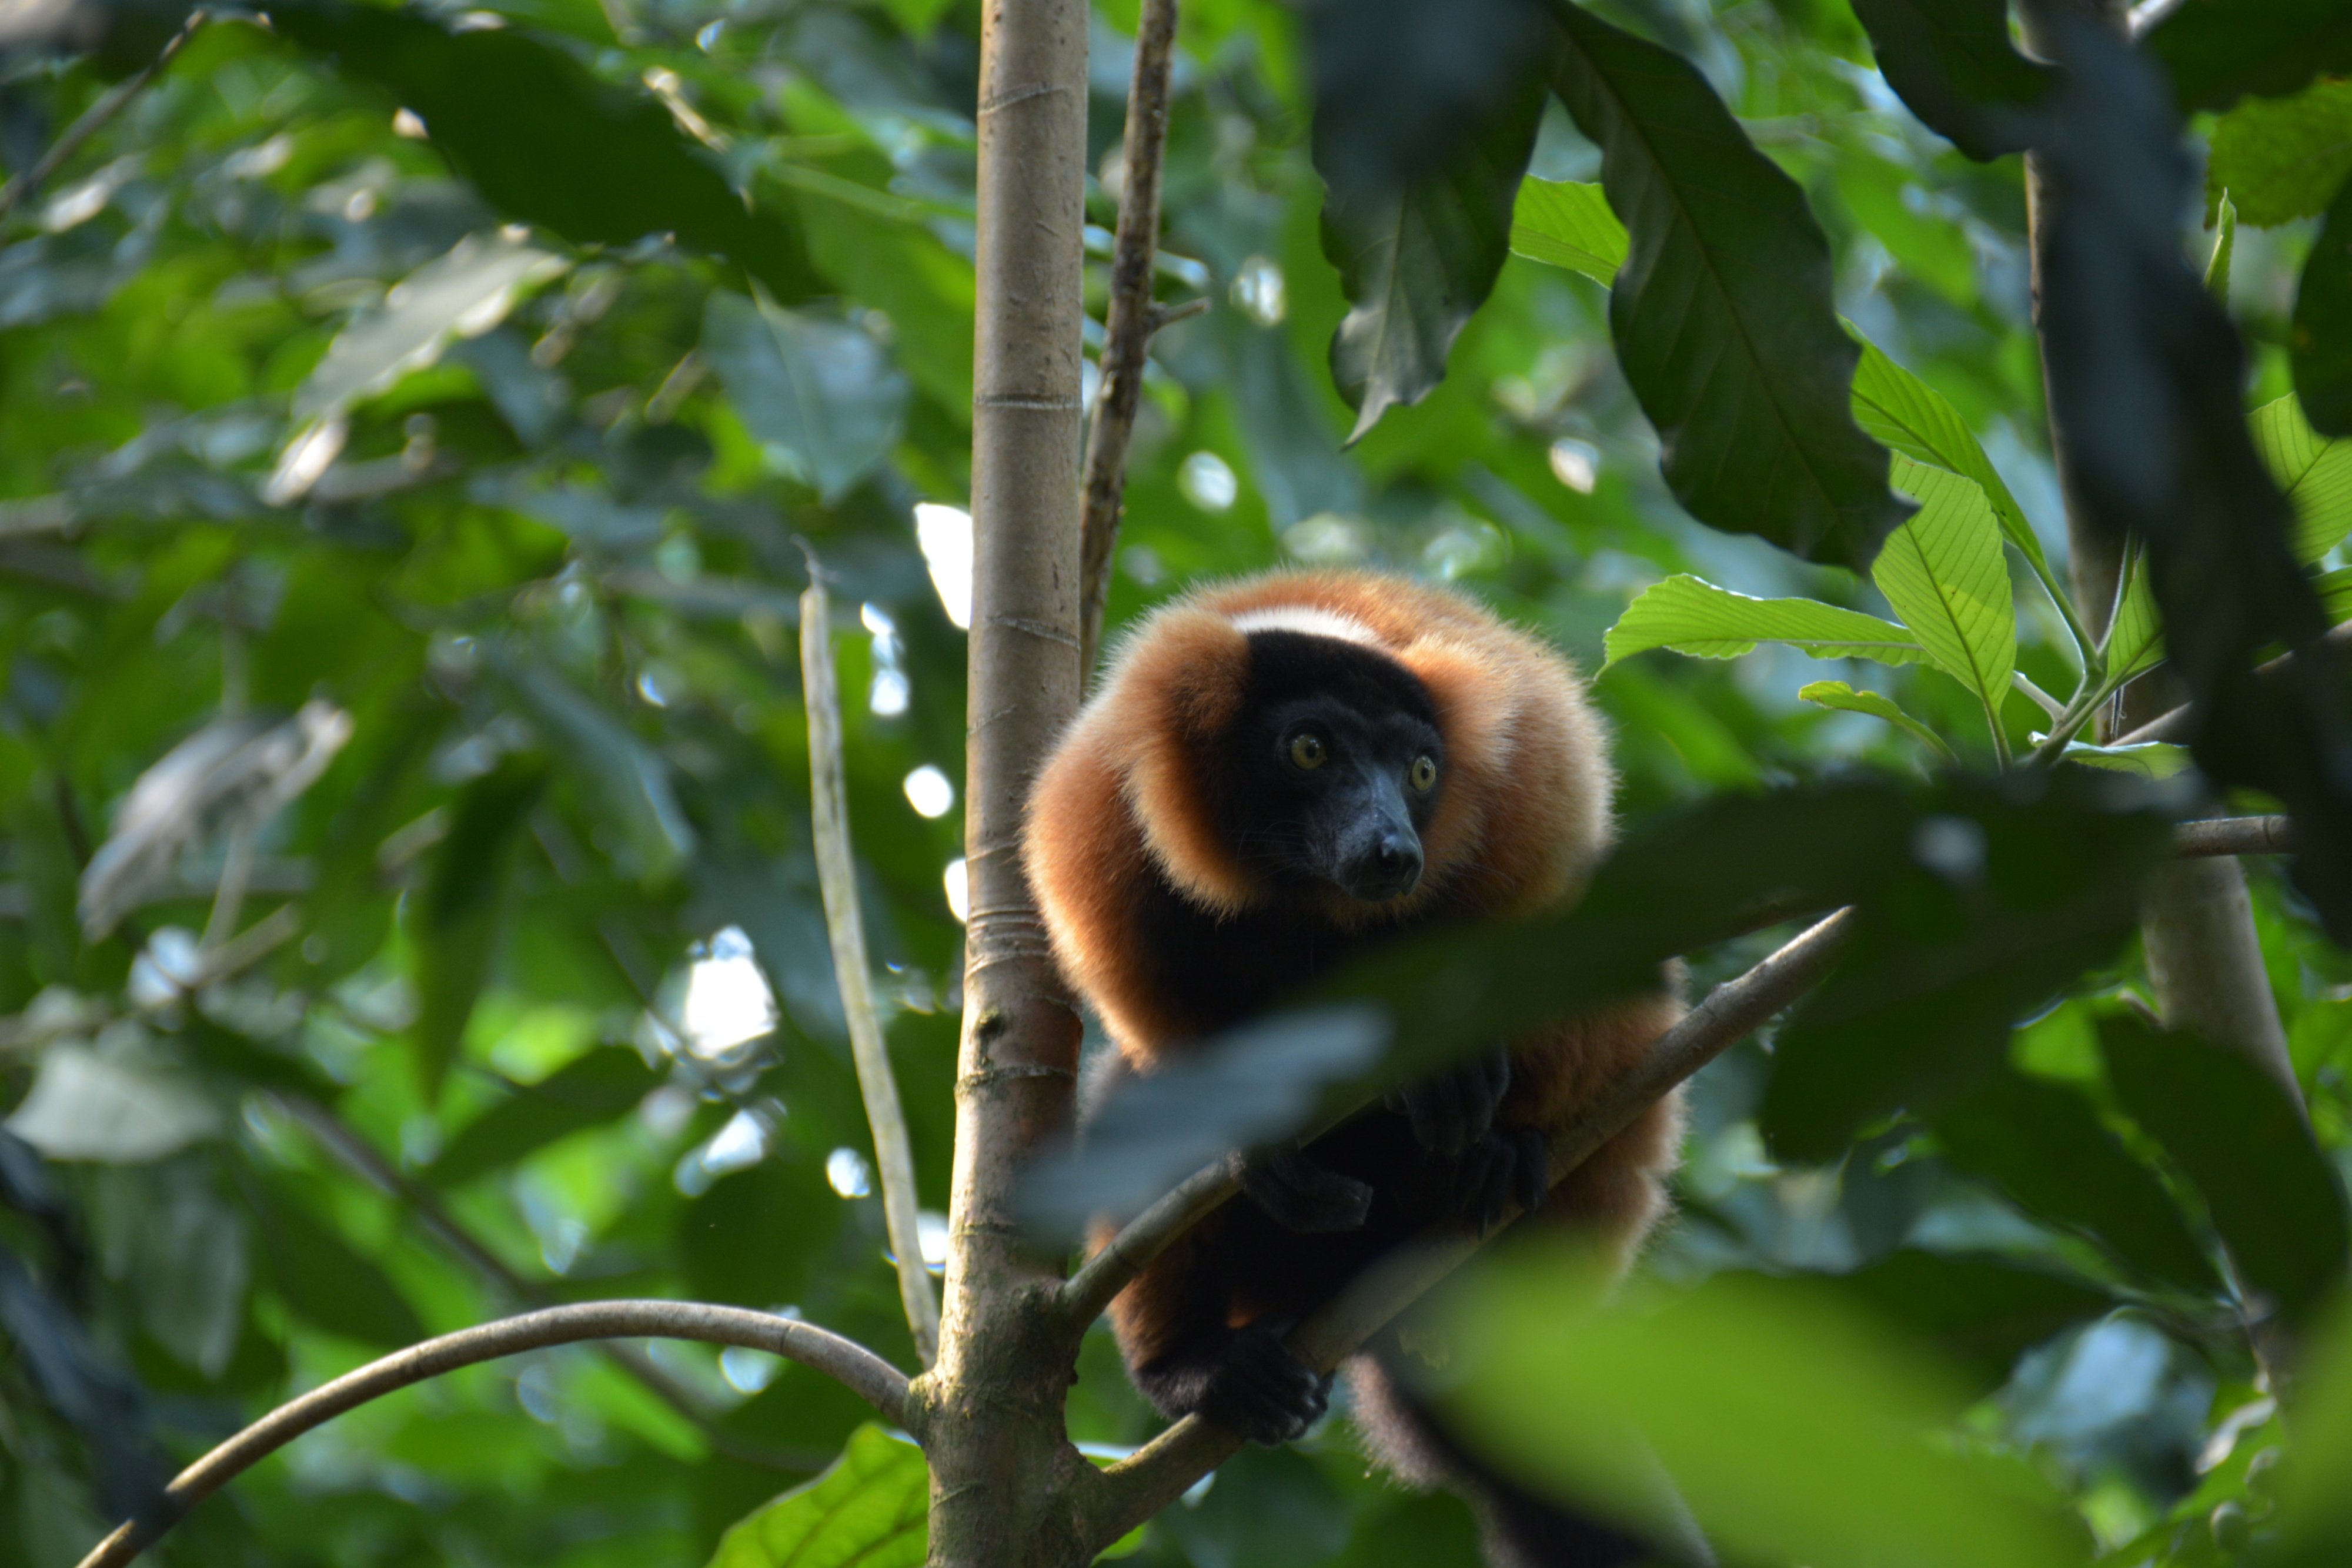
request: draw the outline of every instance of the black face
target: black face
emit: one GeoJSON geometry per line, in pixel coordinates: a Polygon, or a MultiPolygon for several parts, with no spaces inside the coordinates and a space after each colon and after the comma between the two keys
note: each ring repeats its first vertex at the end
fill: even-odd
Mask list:
{"type": "Polygon", "coordinates": [[[1225,739],[1220,792],[1226,829],[1247,863],[1276,881],[1308,889],[1333,889],[1367,903],[1402,897],[1418,884],[1423,867],[1421,836],[1442,790],[1445,762],[1434,707],[1420,681],[1394,661],[1350,643],[1290,632],[1251,632],[1252,678],[1241,716],[1225,739]]]}

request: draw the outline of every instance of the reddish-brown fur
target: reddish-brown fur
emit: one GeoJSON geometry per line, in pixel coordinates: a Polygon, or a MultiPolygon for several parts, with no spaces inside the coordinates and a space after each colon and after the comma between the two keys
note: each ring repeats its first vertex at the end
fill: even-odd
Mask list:
{"type": "MultiPolygon", "coordinates": [[[[1146,1073],[1230,1021],[1213,966],[1180,987],[1142,944],[1139,907],[1171,894],[1234,941],[1238,964],[1275,897],[1222,838],[1202,792],[1203,761],[1240,709],[1251,651],[1238,618],[1318,612],[1352,624],[1350,638],[1412,672],[1434,700],[1444,747],[1444,789],[1422,836],[1424,873],[1408,896],[1372,905],[1330,892],[1314,909],[1283,908],[1278,929],[1320,923],[1315,953],[1336,957],[1397,930],[1460,919],[1528,914],[1575,897],[1610,841],[1612,784],[1604,735],[1573,669],[1555,650],[1454,591],[1361,572],[1275,572],[1196,591],[1154,612],[1126,643],[1102,687],[1047,761],[1028,807],[1024,864],[1066,973],[1102,1017],[1129,1069],[1146,1073]]],[[[1399,1236],[1396,1217],[1379,1211],[1363,1231],[1293,1236],[1239,1199],[1171,1247],[1114,1303],[1113,1317],[1129,1366],[1142,1372],[1207,1328],[1297,1320],[1399,1236]]],[[[1553,1130],[1579,1113],[1680,1014],[1678,1000],[1660,993],[1511,1041],[1512,1080],[1496,1123],[1553,1130]]],[[[1677,1157],[1681,1102],[1668,1099],[1552,1189],[1543,1219],[1574,1225],[1627,1261],[1664,1207],[1661,1181],[1677,1157]]],[[[1399,1155],[1393,1137],[1350,1124],[1313,1146],[1318,1163],[1370,1181],[1399,1155]]],[[[1424,1469],[1409,1442],[1389,1444],[1402,1469],[1424,1469]]]]}

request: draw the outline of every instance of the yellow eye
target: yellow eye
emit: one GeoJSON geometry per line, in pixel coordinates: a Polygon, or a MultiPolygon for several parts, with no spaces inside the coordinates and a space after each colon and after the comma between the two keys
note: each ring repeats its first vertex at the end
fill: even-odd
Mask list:
{"type": "Polygon", "coordinates": [[[1294,765],[1304,770],[1312,770],[1323,765],[1328,756],[1326,746],[1320,737],[1311,733],[1303,733],[1293,738],[1288,749],[1289,758],[1294,765]]]}
{"type": "Polygon", "coordinates": [[[1409,773],[1409,780],[1413,789],[1424,793],[1433,789],[1437,780],[1438,769],[1433,758],[1425,755],[1414,759],[1409,773]]]}

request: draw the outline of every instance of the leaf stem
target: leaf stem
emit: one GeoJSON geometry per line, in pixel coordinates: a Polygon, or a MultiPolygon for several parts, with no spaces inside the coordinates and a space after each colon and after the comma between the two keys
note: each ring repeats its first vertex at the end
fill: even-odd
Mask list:
{"type": "Polygon", "coordinates": [[[2061,717],[2065,711],[2064,704],[2040,687],[2021,671],[2012,670],[2011,676],[2012,685],[2045,711],[2053,719],[2061,717]]]}
{"type": "Polygon", "coordinates": [[[929,1368],[938,1356],[940,1313],[921,1249],[911,1145],[873,994],[847,819],[838,695],[832,656],[829,600],[814,555],[810,557],[810,586],[801,599],[801,651],[811,759],[813,827],[815,854],[837,982],[849,1030],[855,1063],[874,1142],[887,1230],[898,1272],[902,1303],[920,1362],[929,1368]]]}

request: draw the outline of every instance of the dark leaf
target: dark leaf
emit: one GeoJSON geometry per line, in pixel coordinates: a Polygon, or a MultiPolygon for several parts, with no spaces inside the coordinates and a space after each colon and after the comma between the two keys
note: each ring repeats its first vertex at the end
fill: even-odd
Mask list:
{"type": "Polygon", "coordinates": [[[1948,1161],[1958,1169],[1990,1182],[2034,1217],[2085,1233],[2146,1278],[2204,1293],[2219,1291],[2221,1283],[2160,1181],[2125,1149],[2080,1093],[2061,1084],[2000,1071],[1973,1092],[1936,1109],[1930,1118],[1948,1161]]]}
{"type": "Polygon", "coordinates": [[[1755,533],[1797,553],[1864,570],[1908,509],[1887,487],[1888,454],[1856,426],[1849,406],[1858,349],[1840,328],[1833,306],[1829,246],[1795,183],[1757,150],[1701,75],[1682,57],[1612,27],[1563,0],[1548,0],[1565,38],[1553,84],[1581,130],[1603,148],[1602,185],[1630,233],[1630,252],[1612,290],[1611,324],[1622,367],[1663,444],[1662,469],[1675,497],[1698,520],[1727,531],[1755,533]]]}
{"type": "Polygon", "coordinates": [[[2196,1186],[2243,1282],[2290,1318],[2303,1318],[2343,1283],[2352,1237],[2348,1237],[2345,1199],[2336,1175],[2284,1089],[2247,1055],[2188,1034],[2156,1030],[2132,1018],[2102,1019],[2099,1040],[2121,1103],[2196,1186]]]}
{"type": "Polygon", "coordinates": [[[90,1446],[101,1506],[112,1520],[164,1512],[163,1489],[171,1472],[149,1432],[145,1396],[128,1372],[100,1357],[70,1312],[5,1249],[0,1249],[0,1323],[26,1377],[45,1402],[90,1446]]]}
{"type": "MultiPolygon", "coordinates": [[[[678,1212],[677,1254],[688,1291],[697,1299],[768,1309],[796,1300],[810,1281],[810,1270],[824,1260],[826,1243],[840,1230],[851,1209],[816,1166],[771,1158],[750,1170],[724,1176],[678,1212]]],[[[878,1251],[866,1251],[856,1260],[881,1268],[878,1251]]]]}
{"type": "Polygon", "coordinates": [[[2020,56],[2010,41],[2007,0],[1854,0],[1854,13],[1869,34],[1880,69],[1888,84],[1922,121],[1979,162],[2025,150],[2031,136],[2030,110],[2048,92],[2053,72],[2020,56]]]}
{"type": "Polygon", "coordinates": [[[1350,441],[1364,435],[1391,406],[1415,402],[1441,381],[1453,340],[1491,291],[1508,250],[1515,196],[1533,147],[1546,90],[1542,76],[1549,28],[1530,0],[1326,0],[1309,14],[1318,92],[1312,154],[1328,187],[1321,228],[1323,253],[1336,265],[1350,308],[1331,342],[1333,383],[1359,415],[1350,441]]]}
{"type": "Polygon", "coordinates": [[[458,1053],[465,1028],[489,969],[500,926],[516,841],[547,779],[544,764],[512,758],[469,787],[456,804],[448,835],[434,852],[425,888],[414,905],[419,1009],[415,1029],[416,1068],[427,1100],[436,1098],[445,1075],[458,1053]]]}
{"type": "Polygon", "coordinates": [[[437,1186],[454,1187],[487,1172],[502,1168],[574,1132],[606,1123],[635,1107],[661,1081],[634,1051],[621,1048],[593,1049],[535,1084],[517,1085],[509,1096],[457,1133],[425,1173],[437,1186]]]}
{"type": "Polygon", "coordinates": [[[2307,418],[2318,433],[2336,436],[2352,435],[2352,180],[2347,180],[2336,194],[2304,267],[2293,319],[2291,356],[2295,385],[2307,418]]]}
{"type": "Polygon", "coordinates": [[[763,306],[730,292],[713,291],[706,308],[702,347],[721,373],[737,413],[773,461],[791,467],[829,503],[883,460],[900,436],[909,384],[872,334],[857,327],[763,306]]]}
{"type": "Polygon", "coordinates": [[[611,711],[551,669],[533,663],[501,659],[499,663],[554,755],[559,758],[616,835],[608,852],[624,873],[645,882],[660,882],[677,870],[694,848],[695,835],[677,801],[667,760],[611,711]]]}
{"type": "Polygon", "coordinates": [[[2183,261],[2176,229],[2189,175],[2157,74],[2095,26],[2061,19],[2055,37],[2069,68],[2046,157],[2057,190],[2042,272],[2050,406],[2069,484],[2085,519],[2120,552],[2133,535],[2145,542],[2168,654],[2195,702],[2188,741],[2201,769],[2220,784],[2264,789],[2285,803],[2297,831],[2296,879],[2339,941],[2352,936],[2352,711],[2338,650],[2316,645],[2329,623],[2289,544],[2294,514],[2257,453],[2241,402],[2244,353],[2230,319],[2183,261]],[[2282,642],[2299,654],[2279,679],[2256,681],[2251,671],[2265,649],[2282,642]]]}
{"type": "Polygon", "coordinates": [[[393,1349],[414,1343],[427,1336],[414,1309],[375,1263],[356,1252],[337,1229],[316,1218],[293,1198],[268,1191],[257,1182],[247,1186],[256,1207],[276,1289],[291,1312],[322,1331],[374,1346],[393,1349]]]}
{"type": "Polygon", "coordinates": [[[2148,35],[2144,47],[2171,71],[2174,98],[2184,112],[2227,109],[2244,94],[2282,96],[2294,92],[2317,76],[2352,74],[2352,10],[2336,0],[2187,0],[2148,35]]]}
{"type": "Polygon", "coordinates": [[[659,102],[601,84],[566,54],[517,28],[499,27],[453,33],[418,13],[308,0],[271,11],[276,30],[382,89],[422,120],[433,141],[495,207],[511,218],[543,225],[576,244],[626,244],[649,235],[674,233],[688,246],[729,256],[782,299],[803,298],[816,287],[797,236],[772,214],[750,210],[712,162],[686,138],[659,102]]]}

